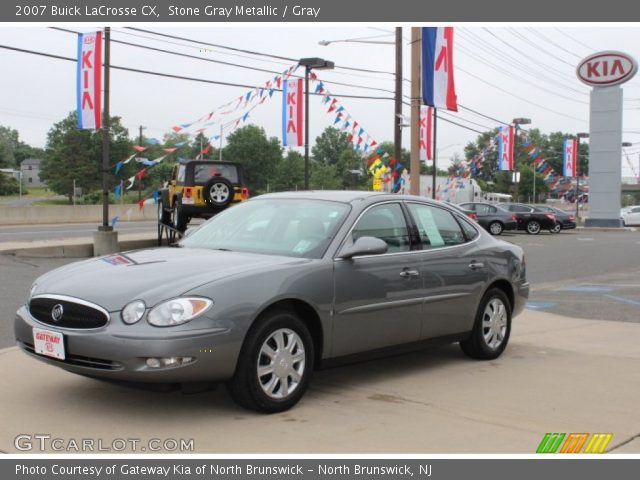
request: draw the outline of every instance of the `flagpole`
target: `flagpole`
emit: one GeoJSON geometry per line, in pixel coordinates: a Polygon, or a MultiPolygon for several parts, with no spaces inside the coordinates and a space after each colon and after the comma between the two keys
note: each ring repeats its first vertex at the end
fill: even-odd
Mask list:
{"type": "MultiPolygon", "coordinates": [[[[109,160],[109,117],[110,113],[109,104],[110,99],[109,95],[110,91],[110,27],[105,27],[104,34],[104,85],[103,116],[103,123],[102,127],[103,131],[102,146],[102,177],[103,199],[103,218],[102,227],[98,230],[107,231],[111,231],[109,224],[109,195],[108,182],[109,160]]],[[[96,69],[99,71],[100,66],[96,64],[96,69]]]]}
{"type": "Polygon", "coordinates": [[[412,27],[411,30],[411,146],[410,169],[410,195],[419,195],[420,183],[420,123],[420,110],[421,100],[420,96],[421,40],[421,27],[412,27]]]}
{"type": "Polygon", "coordinates": [[[437,160],[437,108],[433,107],[433,137],[432,141],[433,145],[433,167],[432,190],[432,199],[436,200],[436,192],[437,160]]]}

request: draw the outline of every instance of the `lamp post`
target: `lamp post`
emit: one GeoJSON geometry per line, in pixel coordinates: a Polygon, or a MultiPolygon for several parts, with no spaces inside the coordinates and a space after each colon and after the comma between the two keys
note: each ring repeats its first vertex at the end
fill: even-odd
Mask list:
{"type": "Polygon", "coordinates": [[[580,140],[583,138],[589,138],[589,133],[583,132],[577,134],[577,151],[576,156],[577,154],[576,177],[576,192],[575,196],[576,200],[576,222],[580,221],[579,220],[579,195],[580,191],[579,186],[580,164],[580,140]]]}
{"type": "Polygon", "coordinates": [[[378,38],[394,35],[394,33],[390,33],[376,36],[337,40],[322,40],[317,43],[320,45],[327,46],[333,43],[357,43],[376,44],[395,45],[395,84],[394,107],[394,155],[397,161],[400,161],[402,153],[402,94],[403,88],[402,61],[402,27],[396,27],[395,29],[395,41],[374,40],[378,38]]]}
{"type": "Polygon", "coordinates": [[[517,145],[518,127],[521,125],[526,125],[531,124],[531,119],[527,118],[518,117],[513,119],[512,122],[514,125],[514,144],[513,148],[514,154],[514,179],[515,187],[514,191],[516,202],[518,201],[518,179],[519,179],[517,163],[517,145]]]}
{"type": "Polygon", "coordinates": [[[305,67],[305,135],[304,146],[305,150],[304,159],[305,172],[304,177],[304,182],[305,190],[309,190],[309,77],[312,69],[320,70],[325,69],[334,69],[334,62],[328,61],[321,58],[314,57],[312,58],[300,58],[299,65],[305,67]]]}

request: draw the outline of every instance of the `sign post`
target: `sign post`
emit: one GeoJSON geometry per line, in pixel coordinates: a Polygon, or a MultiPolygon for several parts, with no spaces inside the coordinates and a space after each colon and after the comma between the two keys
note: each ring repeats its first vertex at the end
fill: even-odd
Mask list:
{"type": "Polygon", "coordinates": [[[590,96],[590,154],[589,216],[585,222],[585,226],[604,227],[621,227],[620,208],[622,138],[623,91],[620,85],[629,80],[636,74],[638,67],[637,63],[630,55],[615,51],[602,51],[586,57],[578,66],[576,72],[579,79],[584,83],[593,87],[590,96]]]}

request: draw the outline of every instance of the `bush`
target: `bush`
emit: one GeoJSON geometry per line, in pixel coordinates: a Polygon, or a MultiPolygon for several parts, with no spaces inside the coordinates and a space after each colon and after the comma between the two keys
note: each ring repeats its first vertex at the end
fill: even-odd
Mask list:
{"type": "Polygon", "coordinates": [[[3,173],[0,173],[0,196],[4,196],[18,194],[20,190],[19,184],[17,180],[13,177],[11,177],[3,173]]]}

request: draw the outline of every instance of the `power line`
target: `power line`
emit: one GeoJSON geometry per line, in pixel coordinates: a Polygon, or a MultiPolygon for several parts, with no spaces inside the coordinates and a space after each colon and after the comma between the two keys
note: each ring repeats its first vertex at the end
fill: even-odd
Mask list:
{"type": "MultiPolygon", "coordinates": [[[[256,85],[243,84],[206,79],[173,74],[164,73],[147,70],[121,66],[111,65],[112,69],[144,74],[168,78],[227,86],[254,89],[256,85]]],[[[0,48],[8,50],[51,58],[69,61],[76,63],[76,58],[66,57],[58,55],[15,47],[0,44],[0,48]]],[[[385,100],[394,101],[393,97],[381,97],[342,94],[335,95],[345,98],[350,98],[376,100],[385,100]]],[[[274,87],[273,91],[283,91],[274,87]]],[[[313,92],[309,93],[313,95],[320,95],[313,92]]]]}
{"type": "MultiPolygon", "coordinates": [[[[188,38],[151,31],[134,27],[125,27],[129,30],[137,31],[174,39],[185,41],[226,49],[233,51],[254,55],[279,59],[297,63],[299,59],[281,56],[232,47],[188,38]]],[[[395,75],[394,72],[374,70],[354,67],[348,67],[336,65],[335,68],[340,68],[344,69],[369,73],[378,73],[382,74],[395,75]]]]}
{"type": "Polygon", "coordinates": [[[510,125],[510,123],[499,120],[495,118],[482,113],[458,103],[458,106],[463,109],[468,111],[485,118],[489,119],[506,126],[510,125]]]}
{"type": "MultiPolygon", "coordinates": [[[[245,69],[273,74],[281,74],[282,72],[255,67],[208,58],[205,58],[180,52],[172,51],[155,47],[138,44],[115,39],[111,39],[112,42],[138,48],[181,57],[190,58],[195,60],[202,61],[245,69]]],[[[393,90],[347,83],[325,80],[325,83],[336,85],[363,89],[394,94],[393,90]]],[[[80,32],[57,27],[49,27],[50,29],[75,34],[80,32]]],[[[300,76],[291,75],[296,78],[304,78],[300,76]]]]}
{"type": "Polygon", "coordinates": [[[539,29],[537,30],[530,27],[526,27],[526,30],[531,31],[544,40],[559,49],[579,59],[583,58],[581,57],[574,52],[569,50],[565,48],[561,45],[552,40],[541,32],[539,29]]]}
{"type": "Polygon", "coordinates": [[[508,31],[536,49],[555,59],[560,62],[565,64],[573,68],[576,67],[564,59],[552,53],[547,49],[543,48],[518,31],[512,28],[507,28],[508,31]]]}
{"type": "Polygon", "coordinates": [[[587,45],[581,41],[570,35],[566,32],[557,27],[553,28],[561,34],[570,39],[576,43],[591,51],[597,51],[592,47],[588,45],[587,45]]]}

